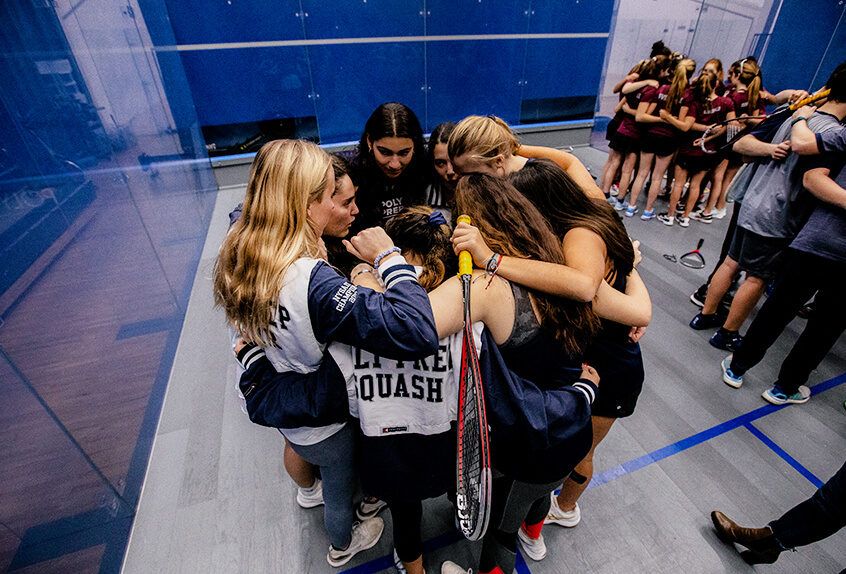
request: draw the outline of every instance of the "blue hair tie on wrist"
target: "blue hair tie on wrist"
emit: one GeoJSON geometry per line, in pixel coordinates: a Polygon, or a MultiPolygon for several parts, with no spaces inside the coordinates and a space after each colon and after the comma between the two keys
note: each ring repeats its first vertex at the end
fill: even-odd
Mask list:
{"type": "Polygon", "coordinates": [[[433,227],[437,227],[443,225],[448,225],[447,221],[441,212],[437,211],[433,211],[428,217],[429,224],[433,226],[433,227]]]}

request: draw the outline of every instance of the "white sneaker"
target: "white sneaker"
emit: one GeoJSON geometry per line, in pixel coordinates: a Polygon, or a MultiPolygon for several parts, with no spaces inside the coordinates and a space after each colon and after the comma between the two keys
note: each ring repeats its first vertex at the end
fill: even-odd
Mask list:
{"type": "Polygon", "coordinates": [[[546,557],[547,553],[547,550],[542,533],[538,539],[531,538],[521,525],[521,527],[518,532],[518,538],[525,553],[528,556],[535,561],[539,561],[546,557]]]}
{"type": "Polygon", "coordinates": [[[675,220],[674,216],[667,214],[660,214],[656,217],[660,221],[665,225],[669,226],[673,226],[675,220]]]}
{"type": "Polygon", "coordinates": [[[473,574],[472,569],[464,569],[458,565],[450,561],[445,561],[442,565],[441,570],[441,574],[473,574]]]}
{"type": "Polygon", "coordinates": [[[296,499],[297,503],[303,508],[313,508],[324,504],[323,496],[322,483],[322,479],[316,479],[316,485],[312,487],[312,491],[309,495],[303,488],[298,488],[296,499]]]}
{"type": "Polygon", "coordinates": [[[357,553],[372,547],[378,542],[384,529],[384,523],[382,519],[377,517],[369,519],[353,525],[351,533],[351,539],[350,543],[346,549],[339,550],[330,545],[327,560],[330,565],[334,567],[338,567],[343,565],[350,561],[357,553]]]}
{"type": "Polygon", "coordinates": [[[559,506],[554,492],[550,494],[551,500],[551,505],[549,513],[544,522],[546,524],[555,524],[569,528],[575,527],[580,521],[580,510],[577,503],[572,511],[562,511],[559,506]]]}
{"type": "Polygon", "coordinates": [[[618,184],[612,184],[612,185],[609,192],[611,197],[617,197],[619,192],[619,189],[618,184]]]}
{"type": "Polygon", "coordinates": [[[376,516],[379,512],[387,506],[387,502],[376,498],[374,502],[368,502],[367,499],[363,499],[356,510],[356,515],[359,520],[363,521],[376,516]]]}

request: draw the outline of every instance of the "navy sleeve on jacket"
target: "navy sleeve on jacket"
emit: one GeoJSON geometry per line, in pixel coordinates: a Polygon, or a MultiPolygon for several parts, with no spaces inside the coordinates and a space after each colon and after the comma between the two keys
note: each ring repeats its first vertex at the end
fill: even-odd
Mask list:
{"type": "Polygon", "coordinates": [[[345,378],[329,352],[325,352],[320,366],[316,371],[306,374],[291,372],[278,373],[261,348],[250,343],[240,351],[237,358],[245,370],[239,381],[239,387],[244,397],[248,414],[252,422],[264,426],[279,428],[318,427],[346,421],[349,415],[348,399],[345,378]]]}
{"type": "Polygon", "coordinates": [[[336,341],[356,346],[384,357],[397,360],[412,360],[434,355],[438,349],[438,339],[431,307],[426,290],[417,282],[414,268],[400,259],[401,263],[390,265],[384,263],[379,267],[387,290],[383,293],[355,286],[326,263],[319,263],[314,269],[310,278],[308,302],[310,316],[315,336],[321,342],[336,341]]]}
{"type": "Polygon", "coordinates": [[[576,436],[590,422],[592,397],[596,396],[597,388],[591,381],[580,379],[574,382],[564,381],[554,390],[543,390],[531,381],[520,377],[508,369],[487,329],[483,333],[483,346],[479,358],[486,405],[487,419],[494,433],[507,436],[513,442],[523,444],[529,450],[546,450],[576,436]]]}

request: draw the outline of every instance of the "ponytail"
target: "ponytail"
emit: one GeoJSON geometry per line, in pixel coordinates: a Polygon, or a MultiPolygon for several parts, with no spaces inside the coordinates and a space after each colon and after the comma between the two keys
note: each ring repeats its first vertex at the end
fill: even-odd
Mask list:
{"type": "Polygon", "coordinates": [[[745,59],[740,62],[739,69],[739,80],[747,89],[748,112],[751,116],[753,110],[757,109],[762,88],[761,71],[757,63],[749,59],[745,59]]]}
{"type": "Polygon", "coordinates": [[[428,206],[414,206],[405,209],[388,221],[386,231],[396,245],[406,252],[413,253],[422,259],[422,271],[418,280],[427,292],[433,290],[443,282],[448,272],[454,272],[457,268],[457,259],[450,241],[452,230],[442,215],[428,206]]]}
{"type": "Polygon", "coordinates": [[[691,86],[692,87],[694,99],[699,102],[705,102],[710,96],[715,89],[716,77],[708,71],[703,70],[691,86]]]}
{"type": "Polygon", "coordinates": [[[689,76],[695,69],[695,62],[691,59],[686,58],[679,61],[676,65],[673,77],[667,97],[665,108],[670,114],[675,115],[675,109],[680,102],[685,90],[688,86],[689,76]]]}

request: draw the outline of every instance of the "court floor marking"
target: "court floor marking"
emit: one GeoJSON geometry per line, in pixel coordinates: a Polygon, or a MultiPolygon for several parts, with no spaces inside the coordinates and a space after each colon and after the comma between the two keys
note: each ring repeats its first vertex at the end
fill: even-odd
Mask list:
{"type": "MultiPolygon", "coordinates": [[[[588,489],[594,488],[691,448],[741,427],[745,428],[818,488],[824,483],[751,423],[791,405],[789,404],[779,406],[768,404],[759,408],[734,418],[669,445],[595,475],[589,484],[588,489]]],[[[374,574],[393,566],[393,555],[386,555],[341,572],[338,574],[374,574]]],[[[460,541],[464,537],[457,531],[451,531],[424,542],[424,554],[438,550],[460,541]]],[[[846,382],[846,372],[838,376],[810,387],[812,397],[838,386],[846,382]]],[[[527,564],[523,559],[518,549],[518,557],[516,569],[519,574],[531,574],[527,564]]]]}

